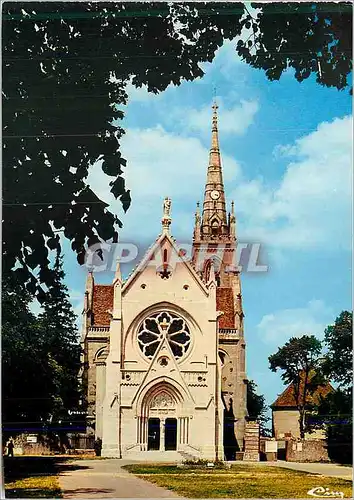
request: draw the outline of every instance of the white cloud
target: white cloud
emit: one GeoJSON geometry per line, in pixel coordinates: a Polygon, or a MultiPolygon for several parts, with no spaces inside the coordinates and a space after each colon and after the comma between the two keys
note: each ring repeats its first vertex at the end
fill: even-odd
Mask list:
{"type": "MultiPolygon", "coordinates": [[[[247,130],[254,122],[254,118],[259,109],[258,102],[253,100],[241,100],[239,104],[230,108],[226,108],[219,97],[217,101],[220,108],[218,122],[220,134],[224,135],[229,134],[244,135],[247,130]]],[[[188,111],[184,110],[181,114],[184,123],[190,130],[208,132],[210,131],[211,123],[211,115],[210,106],[206,106],[198,110],[194,109],[188,111]]]]}
{"type": "MultiPolygon", "coordinates": [[[[94,166],[89,178],[89,182],[99,197],[111,204],[110,209],[119,215],[124,224],[121,234],[122,238],[148,238],[153,239],[161,231],[160,221],[162,214],[162,201],[165,196],[172,198],[172,232],[175,236],[191,240],[195,206],[198,200],[202,202],[204,194],[203,189],[206,178],[209,150],[197,139],[192,137],[186,138],[167,132],[160,126],[152,129],[128,129],[121,143],[121,150],[124,157],[128,159],[128,165],[124,175],[126,182],[132,194],[132,204],[127,213],[123,214],[120,205],[109,192],[109,178],[103,174],[99,164],[94,166]]],[[[224,176],[226,184],[237,181],[240,172],[238,163],[232,158],[223,154],[224,176]]]]}
{"type": "Polygon", "coordinates": [[[324,330],[333,318],[333,312],[320,300],[311,300],[305,307],[301,308],[285,309],[263,316],[257,327],[259,338],[266,344],[272,344],[282,345],[292,337],[298,337],[306,334],[311,335],[315,335],[319,338],[323,338],[324,330]]]}
{"type": "Polygon", "coordinates": [[[147,87],[146,85],[142,85],[142,87],[137,87],[130,82],[129,82],[126,87],[126,91],[128,95],[128,104],[132,102],[144,102],[152,100],[157,98],[160,94],[155,94],[151,92],[148,92],[147,87]]]}
{"type": "MultiPolygon", "coordinates": [[[[290,160],[281,179],[277,184],[269,185],[261,177],[249,181],[243,176],[239,165],[234,159],[223,154],[223,162],[225,186],[236,186],[235,190],[227,192],[229,200],[234,199],[238,225],[238,234],[242,241],[257,241],[277,251],[287,248],[300,249],[319,248],[347,248],[350,243],[351,195],[351,118],[348,116],[320,124],[315,131],[282,148],[278,148],[278,154],[290,160]]],[[[194,137],[184,137],[168,132],[162,126],[149,129],[128,129],[121,143],[122,154],[129,161],[125,172],[126,184],[131,190],[133,202],[127,214],[123,213],[120,205],[109,192],[109,178],[103,174],[99,165],[93,167],[89,180],[97,194],[111,205],[111,210],[121,216],[124,226],[120,236],[126,238],[154,238],[160,230],[162,198],[171,196],[173,204],[173,224],[172,231],[176,236],[191,239],[193,224],[193,215],[196,201],[202,201],[208,161],[208,147],[204,147],[200,140],[194,137]]],[[[225,111],[221,116],[225,122],[225,111]]]]}
{"type": "Polygon", "coordinates": [[[351,117],[336,118],[331,122],[322,122],[315,131],[299,139],[293,144],[277,148],[277,153],[291,159],[281,180],[277,185],[268,185],[262,178],[239,184],[232,194],[236,202],[236,212],[242,221],[241,230],[243,237],[258,241],[280,248],[288,247],[297,248],[315,248],[324,245],[328,248],[347,248],[350,244],[352,177],[351,167],[352,161],[352,140],[351,136],[352,122],[351,117]]]}

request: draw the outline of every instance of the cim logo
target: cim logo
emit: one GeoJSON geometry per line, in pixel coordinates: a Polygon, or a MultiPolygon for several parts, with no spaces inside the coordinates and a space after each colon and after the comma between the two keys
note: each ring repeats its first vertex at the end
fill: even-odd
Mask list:
{"type": "Polygon", "coordinates": [[[344,493],[342,492],[336,491],[332,491],[331,492],[329,488],[319,487],[315,487],[307,492],[308,495],[318,498],[344,498],[344,493]]]}

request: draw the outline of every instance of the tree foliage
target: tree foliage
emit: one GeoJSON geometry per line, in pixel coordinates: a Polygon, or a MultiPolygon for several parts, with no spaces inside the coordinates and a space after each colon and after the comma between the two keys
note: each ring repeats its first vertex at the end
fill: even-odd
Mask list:
{"type": "Polygon", "coordinates": [[[57,230],[63,230],[82,264],[86,246],[105,240],[116,240],[120,221],[97,196],[87,182],[90,166],[101,159],[103,173],[107,175],[113,196],[120,199],[125,210],[130,206],[130,195],[122,174],[126,163],[119,150],[119,140],[124,130],[119,125],[127,99],[126,86],[130,79],[136,87],[146,84],[150,92],[162,91],[170,84],[179,84],[182,79],[191,80],[204,74],[197,63],[212,59],[217,48],[221,46],[225,38],[231,39],[240,32],[239,20],[243,11],[231,18],[223,14],[228,4],[199,4],[194,10],[206,11],[200,16],[191,16],[189,4],[125,3],[31,3],[9,3],[4,4],[3,29],[3,52],[4,74],[3,84],[4,164],[4,265],[8,269],[20,264],[21,279],[29,282],[31,292],[36,292],[36,281],[32,271],[39,268],[39,280],[49,285],[50,281],[48,251],[61,248],[57,230]],[[177,20],[182,26],[179,36],[174,30],[177,20]]]}
{"type": "Polygon", "coordinates": [[[338,388],[333,392],[328,394],[326,398],[322,400],[317,409],[317,426],[325,430],[328,448],[328,453],[331,460],[338,463],[352,463],[353,440],[352,417],[353,400],[352,397],[352,388],[345,390],[338,388]]]}
{"type": "Polygon", "coordinates": [[[56,403],[55,414],[58,418],[69,409],[73,409],[77,407],[80,399],[80,392],[78,382],[78,376],[81,364],[80,359],[81,350],[79,342],[77,324],[76,326],[77,317],[73,310],[70,300],[68,289],[64,282],[65,275],[63,269],[62,257],[58,253],[54,266],[50,271],[52,274],[52,285],[49,289],[42,305],[43,311],[38,317],[39,323],[46,340],[46,350],[50,353],[51,361],[57,368],[56,376],[57,380],[56,403]]]}
{"type": "Polygon", "coordinates": [[[253,67],[264,69],[269,79],[277,79],[288,66],[295,67],[295,77],[301,81],[314,72],[321,84],[345,89],[350,65],[351,7],[346,4],[328,4],[324,13],[320,3],[306,4],[283,3],[276,8],[273,4],[254,4],[260,9],[255,18],[247,14],[245,3],[200,3],[17,2],[7,2],[2,5],[3,93],[3,262],[5,271],[16,268],[17,275],[40,300],[44,300],[44,290],[37,283],[51,284],[49,252],[60,250],[60,230],[71,243],[80,263],[84,261],[86,247],[101,241],[116,241],[120,220],[97,195],[87,179],[90,167],[99,160],[114,196],[122,202],[123,209],[127,210],[131,202],[130,189],[125,185],[124,174],[126,163],[119,150],[120,139],[124,131],[120,124],[128,97],[125,86],[131,81],[137,87],[145,84],[150,92],[161,92],[170,84],[177,85],[183,80],[192,80],[204,75],[199,63],[212,60],[216,51],[225,41],[241,35],[243,27],[252,29],[254,39],[247,34],[236,50],[253,67]],[[321,52],[322,77],[318,76],[318,56],[321,52]]]}
{"type": "Polygon", "coordinates": [[[296,79],[300,82],[315,74],[317,83],[325,86],[334,87],[340,90],[347,88],[350,84],[349,76],[352,71],[352,7],[349,3],[293,2],[283,2],[279,4],[270,2],[266,4],[255,3],[251,5],[257,9],[255,15],[248,12],[244,20],[245,26],[251,30],[251,34],[248,40],[240,39],[237,46],[238,53],[254,68],[265,70],[266,76],[271,80],[278,80],[286,69],[292,68],[296,79]]]}
{"type": "Polygon", "coordinates": [[[318,386],[323,384],[324,380],[318,370],[319,366],[319,358],[322,348],[321,343],[315,336],[304,335],[299,338],[293,337],[282,347],[278,348],[277,352],[269,357],[270,368],[274,373],[279,369],[283,371],[281,377],[286,384],[292,384],[297,408],[299,412],[299,425],[301,438],[305,438],[305,417],[308,406],[308,396],[315,391],[318,386]]]}
{"type": "Polygon", "coordinates": [[[37,425],[42,419],[46,420],[50,413],[52,405],[52,395],[54,391],[54,382],[52,378],[52,373],[47,354],[43,347],[45,342],[37,318],[30,312],[29,307],[31,300],[30,296],[18,282],[14,282],[14,278],[3,277],[2,286],[2,406],[3,430],[5,431],[15,428],[21,429],[24,421],[29,425],[37,425]]]}
{"type": "Polygon", "coordinates": [[[3,276],[2,297],[2,371],[3,423],[4,431],[14,433],[29,429],[43,430],[45,425],[52,420],[58,421],[66,415],[68,409],[77,407],[79,400],[78,372],[80,364],[80,349],[77,336],[76,319],[69,301],[67,290],[63,282],[64,275],[61,266],[61,260],[58,256],[53,270],[51,269],[53,285],[48,290],[42,313],[37,317],[30,311],[31,296],[13,274],[3,276]]]}
{"type": "Polygon", "coordinates": [[[322,368],[324,372],[332,380],[338,383],[340,387],[345,389],[352,385],[353,377],[353,312],[343,311],[336,319],[334,324],[327,327],[325,331],[325,338],[324,342],[327,349],[325,357],[325,361],[322,368]]]}
{"type": "Polygon", "coordinates": [[[319,424],[325,428],[328,446],[328,451],[330,458],[334,461],[341,463],[352,463],[352,440],[353,436],[352,421],[353,398],[352,381],[353,374],[352,327],[352,322],[353,316],[352,312],[343,311],[336,319],[334,324],[328,326],[325,330],[325,335],[324,344],[327,350],[322,367],[323,371],[327,377],[336,382],[338,386],[336,390],[328,395],[320,404],[318,408],[319,424]]]}
{"type": "Polygon", "coordinates": [[[247,381],[247,404],[248,418],[252,419],[256,419],[260,424],[260,428],[262,433],[264,433],[266,424],[269,420],[267,413],[268,406],[266,404],[264,395],[257,394],[257,384],[252,380],[247,381]]]}

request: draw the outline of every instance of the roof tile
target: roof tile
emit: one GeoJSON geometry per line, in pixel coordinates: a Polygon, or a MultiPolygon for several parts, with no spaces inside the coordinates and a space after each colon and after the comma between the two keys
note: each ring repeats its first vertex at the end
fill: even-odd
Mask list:
{"type": "Polygon", "coordinates": [[[221,287],[216,289],[216,306],[218,311],[225,312],[220,318],[219,323],[219,328],[234,328],[235,325],[234,320],[234,307],[233,292],[232,288],[221,287]]]}
{"type": "Polygon", "coordinates": [[[110,323],[110,314],[106,311],[113,308],[113,294],[114,292],[113,285],[94,285],[93,296],[93,324],[101,326],[108,326],[110,323]]]}
{"type": "MultiPolygon", "coordinates": [[[[276,400],[271,406],[273,409],[281,407],[297,407],[296,402],[294,388],[294,384],[289,384],[287,388],[280,394],[276,400]]],[[[307,399],[307,404],[318,404],[322,398],[326,397],[329,393],[333,391],[333,388],[328,381],[325,385],[319,386],[312,394],[308,394],[307,399]]],[[[302,391],[303,385],[303,380],[300,386],[300,391],[302,391]]]]}

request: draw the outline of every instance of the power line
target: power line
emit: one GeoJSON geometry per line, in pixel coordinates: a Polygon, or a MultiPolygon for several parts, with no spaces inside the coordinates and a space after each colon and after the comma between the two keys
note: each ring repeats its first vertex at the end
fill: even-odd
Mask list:
{"type": "MultiPolygon", "coordinates": [[[[124,9],[115,11],[77,12],[64,12],[34,13],[8,14],[3,14],[2,19],[5,21],[13,21],[17,20],[24,21],[47,20],[67,20],[121,18],[141,18],[158,17],[173,14],[172,9],[163,9],[136,11],[132,11],[124,9]]],[[[352,13],[352,8],[351,4],[341,4],[327,3],[322,5],[318,3],[314,9],[312,4],[308,5],[297,5],[296,10],[285,8],[280,4],[273,4],[273,8],[268,8],[262,15],[287,14],[315,14],[320,13],[324,14],[335,13],[352,13]]],[[[229,16],[235,14],[240,15],[244,14],[244,8],[235,7],[231,8],[222,8],[215,6],[216,10],[209,8],[203,8],[197,9],[198,15],[203,16],[229,16]]],[[[185,10],[186,14],[189,11],[185,10]]]]}
{"type": "Polygon", "coordinates": [[[23,208],[25,208],[28,206],[44,206],[48,207],[54,205],[70,205],[73,207],[76,205],[87,205],[102,204],[107,205],[109,204],[103,201],[90,201],[84,202],[86,201],[79,202],[81,201],[75,201],[75,203],[69,202],[53,202],[47,201],[49,202],[29,202],[7,203],[2,203],[3,206],[19,206],[23,208]]]}

